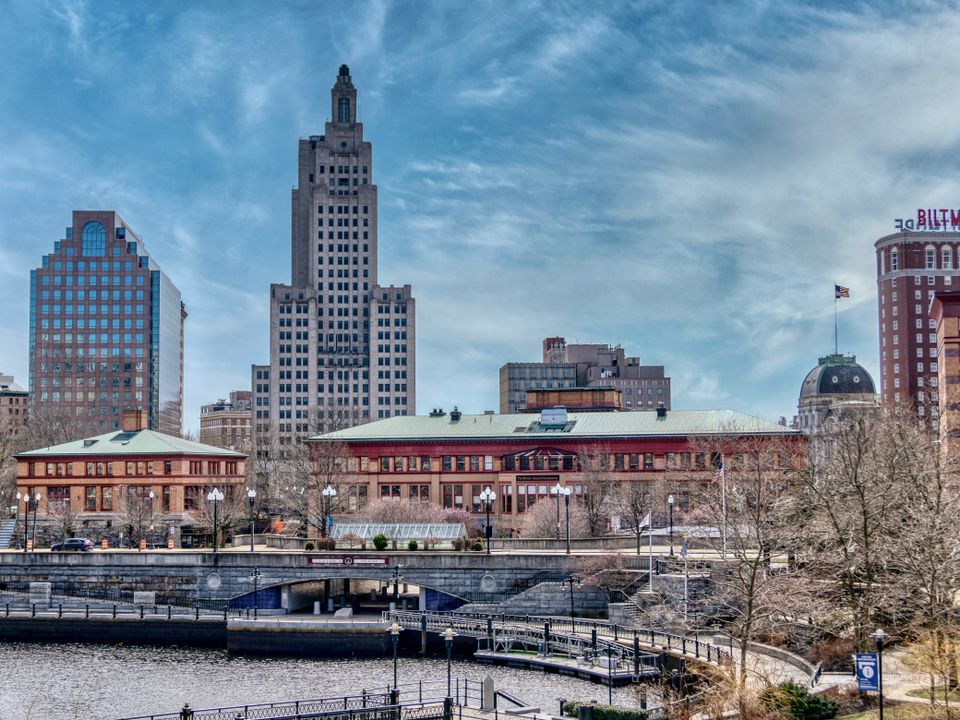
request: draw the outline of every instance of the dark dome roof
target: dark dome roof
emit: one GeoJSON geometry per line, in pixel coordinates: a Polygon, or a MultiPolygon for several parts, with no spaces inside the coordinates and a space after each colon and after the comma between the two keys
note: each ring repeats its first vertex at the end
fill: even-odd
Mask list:
{"type": "Polygon", "coordinates": [[[861,365],[857,364],[855,356],[847,356],[836,354],[820,358],[818,365],[808,373],[802,385],[800,398],[822,395],[847,394],[876,394],[874,382],[869,374],[861,365]]]}

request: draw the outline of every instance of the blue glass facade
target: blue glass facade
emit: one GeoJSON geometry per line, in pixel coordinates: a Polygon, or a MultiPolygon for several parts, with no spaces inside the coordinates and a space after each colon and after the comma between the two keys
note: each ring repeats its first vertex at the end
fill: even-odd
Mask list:
{"type": "Polygon", "coordinates": [[[30,323],[30,384],[33,404],[47,404],[85,419],[94,433],[118,428],[123,410],[146,410],[150,428],[178,435],[182,426],[182,358],[184,314],[179,292],[146,252],[142,242],[114,212],[76,211],[65,238],[55,243],[53,252],[43,257],[39,268],[31,272],[30,323]]]}

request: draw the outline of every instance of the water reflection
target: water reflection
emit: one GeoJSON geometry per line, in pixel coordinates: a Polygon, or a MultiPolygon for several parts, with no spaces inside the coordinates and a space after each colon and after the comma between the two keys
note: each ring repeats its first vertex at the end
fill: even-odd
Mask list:
{"type": "MultiPolygon", "coordinates": [[[[186,701],[196,708],[356,693],[362,689],[385,690],[393,678],[391,660],[333,660],[252,658],[229,655],[224,651],[189,648],[162,648],[68,644],[60,645],[11,643],[0,645],[0,720],[89,718],[106,719],[178,710],[186,701]]],[[[559,697],[607,701],[607,688],[587,681],[532,671],[453,661],[453,676],[479,680],[489,673],[498,687],[531,705],[538,705],[548,712],[557,713],[559,697]]],[[[446,679],[446,661],[435,658],[400,658],[400,682],[435,681],[446,679]]],[[[615,703],[636,704],[636,695],[631,688],[614,688],[615,703]]]]}

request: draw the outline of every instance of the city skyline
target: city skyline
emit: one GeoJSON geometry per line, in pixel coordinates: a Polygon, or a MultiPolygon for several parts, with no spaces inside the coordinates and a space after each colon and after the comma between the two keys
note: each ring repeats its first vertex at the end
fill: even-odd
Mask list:
{"type": "Polygon", "coordinates": [[[0,58],[19,71],[0,78],[0,96],[8,109],[0,123],[0,301],[0,370],[27,379],[29,272],[74,209],[117,210],[136,230],[191,306],[186,333],[186,429],[197,429],[199,406],[249,383],[250,364],[263,361],[268,342],[270,285],[289,274],[289,190],[296,172],[296,138],[310,136],[328,115],[330,76],[345,62],[362,91],[359,116],[376,145],[384,283],[412,283],[418,299],[418,411],[438,406],[476,412],[497,407],[497,368],[512,359],[537,356],[539,338],[561,334],[573,342],[619,342],[646,363],[669,366],[676,409],[727,407],[771,418],[793,415],[803,375],[832,347],[832,283],[852,289],[840,313],[840,351],[853,352],[879,378],[874,242],[919,208],[954,207],[960,185],[943,163],[958,135],[947,84],[960,63],[960,17],[945,4],[886,4],[845,13],[791,5],[742,5],[711,9],[613,3],[601,6],[523,3],[508,17],[477,7],[398,3],[359,4],[334,17],[295,5],[273,8],[200,4],[178,13],[160,14],[147,4],[12,3],[0,36],[0,58]],[[920,55],[916,47],[937,47],[936,58],[920,55]]]}

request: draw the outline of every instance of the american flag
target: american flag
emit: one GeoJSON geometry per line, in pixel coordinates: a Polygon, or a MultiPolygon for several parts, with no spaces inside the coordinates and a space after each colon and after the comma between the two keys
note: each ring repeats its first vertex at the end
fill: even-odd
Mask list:
{"type": "Polygon", "coordinates": [[[724,481],[724,468],[722,462],[716,466],[715,471],[713,478],[713,482],[724,481]]]}
{"type": "Polygon", "coordinates": [[[835,298],[850,298],[849,288],[838,285],[835,285],[835,298]]]}

